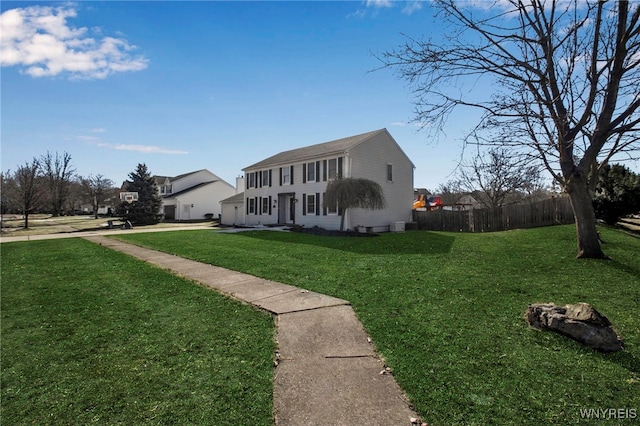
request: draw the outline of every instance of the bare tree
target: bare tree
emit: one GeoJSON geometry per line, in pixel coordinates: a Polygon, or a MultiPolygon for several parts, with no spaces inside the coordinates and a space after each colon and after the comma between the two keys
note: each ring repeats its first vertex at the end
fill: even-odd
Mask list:
{"type": "Polygon", "coordinates": [[[39,160],[34,158],[31,163],[26,162],[25,164],[18,167],[13,175],[14,190],[15,192],[12,196],[16,205],[17,205],[24,215],[24,227],[29,228],[29,214],[39,205],[42,194],[42,190],[39,179],[41,166],[39,160]]]}
{"type": "Polygon", "coordinates": [[[65,152],[61,155],[56,152],[55,156],[48,152],[41,159],[43,173],[46,179],[48,188],[53,217],[57,217],[62,212],[65,201],[67,197],[72,176],[75,172],[75,168],[71,164],[71,155],[65,152]]]}
{"type": "Polygon", "coordinates": [[[436,192],[441,198],[442,203],[445,205],[453,206],[457,204],[463,196],[467,195],[462,186],[459,179],[451,179],[446,182],[441,184],[437,187],[436,192]]]}
{"type": "MultiPolygon", "coordinates": [[[[0,172],[0,215],[8,213],[11,209],[11,205],[12,201],[10,197],[13,187],[13,177],[9,169],[7,172],[0,172]]],[[[2,219],[1,215],[0,220],[2,219]]]]}
{"type": "Polygon", "coordinates": [[[90,198],[87,193],[85,186],[83,184],[83,177],[76,175],[70,180],[69,185],[67,196],[65,200],[65,210],[73,214],[80,209],[82,205],[86,200],[90,198]]]}
{"type": "Polygon", "coordinates": [[[471,162],[463,164],[460,170],[460,184],[466,192],[473,193],[478,202],[490,209],[498,209],[507,204],[511,204],[522,201],[524,192],[533,192],[540,179],[540,171],[537,166],[524,163],[522,159],[512,155],[509,151],[503,148],[494,148],[485,153],[476,155],[471,162]]]}
{"type": "Polygon", "coordinates": [[[576,221],[578,257],[605,258],[598,237],[592,199],[599,168],[613,158],[630,158],[637,154],[640,143],[640,4],[623,0],[611,1],[579,0],[567,1],[545,0],[497,0],[493,7],[473,8],[479,3],[450,0],[433,0],[441,17],[451,23],[443,43],[408,39],[405,45],[380,57],[384,64],[395,69],[415,87],[416,120],[440,129],[453,110],[459,107],[469,107],[482,110],[482,118],[472,131],[483,143],[515,147],[541,163],[562,186],[570,197],[576,221]],[[463,80],[474,86],[493,84],[496,90],[490,95],[461,87],[463,80]]]}
{"type": "Polygon", "coordinates": [[[82,178],[82,184],[85,189],[86,194],[92,199],[94,215],[94,218],[98,219],[98,207],[106,198],[108,190],[112,188],[114,184],[112,180],[107,178],[100,174],[94,176],[90,174],[88,178],[82,178]]]}

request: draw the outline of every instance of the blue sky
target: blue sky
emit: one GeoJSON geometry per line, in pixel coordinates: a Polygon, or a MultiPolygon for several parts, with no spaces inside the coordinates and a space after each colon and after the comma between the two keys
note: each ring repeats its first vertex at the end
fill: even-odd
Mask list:
{"type": "Polygon", "coordinates": [[[370,72],[381,65],[373,54],[398,47],[404,40],[402,33],[418,38],[439,35],[443,30],[433,18],[428,2],[371,1],[281,2],[160,2],[2,2],[2,36],[6,39],[11,35],[30,42],[17,50],[3,50],[1,82],[1,165],[4,172],[48,152],[69,152],[79,175],[101,174],[119,185],[139,163],[146,163],[153,174],[172,176],[205,168],[234,185],[243,168],[278,152],[386,127],[415,164],[415,186],[433,188],[450,179],[461,155],[461,137],[475,122],[469,116],[451,118],[444,133],[435,139],[409,122],[413,116],[410,88],[388,69],[370,72]]]}

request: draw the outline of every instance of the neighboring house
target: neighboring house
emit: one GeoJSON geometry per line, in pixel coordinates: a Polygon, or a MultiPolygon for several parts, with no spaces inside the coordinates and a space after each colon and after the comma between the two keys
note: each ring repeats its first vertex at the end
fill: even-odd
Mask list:
{"type": "Polygon", "coordinates": [[[164,220],[175,220],[180,221],[205,219],[209,214],[216,219],[221,213],[220,201],[229,197],[236,193],[236,189],[231,185],[213,173],[205,169],[183,174],[175,177],[153,176],[159,188],[159,192],[162,198],[162,204],[161,211],[164,215],[164,220]]]}
{"type": "MultiPolygon", "coordinates": [[[[381,184],[387,205],[384,210],[348,209],[345,218],[345,227],[351,229],[357,228],[375,231],[388,231],[398,222],[410,221],[412,216],[413,184],[413,171],[415,166],[386,129],[375,131],[279,153],[245,168],[244,212],[246,225],[295,224],[307,227],[317,226],[328,229],[339,229],[342,212],[341,208],[329,209],[324,203],[324,194],[328,182],[339,177],[367,178],[381,184]]],[[[230,222],[224,217],[223,222],[230,222]]]]}

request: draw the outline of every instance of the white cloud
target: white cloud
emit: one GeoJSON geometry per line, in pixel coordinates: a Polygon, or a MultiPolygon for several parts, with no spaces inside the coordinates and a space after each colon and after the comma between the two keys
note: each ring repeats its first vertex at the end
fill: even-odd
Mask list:
{"type": "Polygon", "coordinates": [[[410,15],[422,9],[426,0],[410,0],[406,1],[394,0],[364,0],[360,2],[364,7],[364,9],[360,9],[348,15],[349,17],[354,16],[358,18],[363,18],[367,16],[377,16],[380,10],[393,8],[397,6],[401,6],[401,12],[406,15],[410,15]],[[366,13],[371,10],[370,14],[366,13]]]}
{"type": "Polygon", "coordinates": [[[385,8],[392,7],[393,5],[391,0],[366,0],[365,3],[366,7],[381,8],[385,8]]]}
{"type": "Polygon", "coordinates": [[[407,15],[410,15],[417,11],[421,10],[422,8],[422,0],[416,0],[408,2],[407,3],[403,8],[401,12],[407,15]]]}
{"type": "Polygon", "coordinates": [[[115,144],[101,143],[97,145],[99,146],[119,150],[131,151],[145,153],[154,153],[172,155],[181,155],[188,154],[188,151],[180,150],[168,149],[151,145],[120,144],[115,144]]]}
{"type": "MultiPolygon", "coordinates": [[[[77,17],[76,9],[65,7],[33,6],[8,10],[0,15],[0,65],[5,66],[21,66],[23,72],[34,77],[44,77],[65,74],[75,78],[102,79],[116,72],[137,71],[147,68],[148,60],[142,56],[131,54],[137,47],[129,44],[124,38],[104,37],[97,39],[88,36],[89,30],[85,28],[73,28],[67,25],[67,19],[77,17]]],[[[93,28],[92,33],[100,34],[93,28]]]]}

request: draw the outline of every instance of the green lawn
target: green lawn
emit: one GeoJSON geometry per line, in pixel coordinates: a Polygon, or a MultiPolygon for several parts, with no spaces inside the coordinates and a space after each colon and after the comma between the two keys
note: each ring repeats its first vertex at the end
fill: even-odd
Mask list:
{"type": "Polygon", "coordinates": [[[269,315],[127,256],[79,239],[2,244],[1,345],[1,421],[3,425],[163,424],[226,425],[273,425],[272,382],[275,345],[273,320],[269,315]]]}
{"type": "Polygon", "coordinates": [[[214,231],[125,235],[117,238],[349,300],[380,351],[424,420],[434,425],[506,425],[571,424],[582,422],[580,410],[616,408],[636,411],[636,419],[617,420],[616,425],[637,422],[640,417],[640,239],[609,229],[601,229],[606,251],[614,260],[576,260],[575,231],[573,225],[484,234],[467,234],[415,231],[372,238],[343,238],[260,231],[225,235],[214,231]],[[589,303],[608,316],[627,344],[624,352],[603,355],[557,334],[532,331],[522,318],[528,304],[537,302],[589,303]]]}

